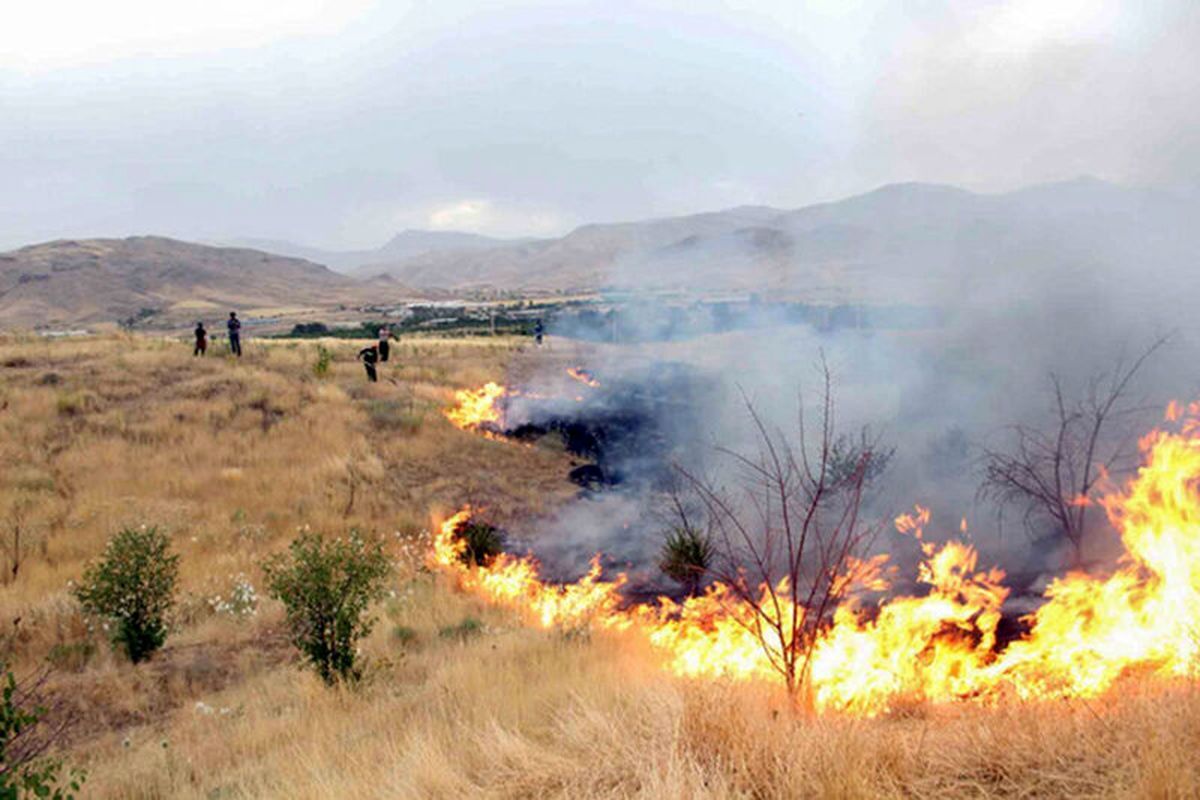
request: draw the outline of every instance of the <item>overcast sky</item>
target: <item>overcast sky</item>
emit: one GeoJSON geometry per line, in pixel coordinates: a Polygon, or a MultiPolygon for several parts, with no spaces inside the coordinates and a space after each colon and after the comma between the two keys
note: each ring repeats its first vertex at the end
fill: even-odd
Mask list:
{"type": "Polygon", "coordinates": [[[0,22],[0,247],[57,237],[157,233],[195,239],[268,237],[333,248],[377,246],[403,227],[457,229],[499,235],[553,235],[582,223],[694,212],[750,203],[794,207],[905,180],[939,181],[988,192],[1087,174],[1125,183],[1194,187],[1200,175],[1200,3],[1195,0],[745,0],[741,2],[463,2],[459,0],[42,0],[6,3],[0,22]]]}

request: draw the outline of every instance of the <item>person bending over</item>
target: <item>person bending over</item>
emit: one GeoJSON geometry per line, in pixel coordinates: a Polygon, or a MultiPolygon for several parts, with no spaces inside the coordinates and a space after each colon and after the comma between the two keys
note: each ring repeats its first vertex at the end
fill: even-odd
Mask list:
{"type": "Polygon", "coordinates": [[[374,344],[365,348],[358,353],[358,359],[362,361],[366,372],[367,378],[369,382],[377,382],[376,364],[379,358],[379,353],[378,349],[374,344]]]}

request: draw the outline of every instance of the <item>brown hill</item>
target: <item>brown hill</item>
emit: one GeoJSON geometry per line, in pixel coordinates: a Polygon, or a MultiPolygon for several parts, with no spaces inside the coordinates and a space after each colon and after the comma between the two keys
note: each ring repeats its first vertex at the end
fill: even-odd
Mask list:
{"type": "Polygon", "coordinates": [[[988,280],[1011,286],[1022,274],[1094,275],[1110,268],[1118,281],[1141,269],[1194,271],[1200,240],[1192,223],[1198,210],[1194,198],[1084,178],[1001,194],[979,194],[949,186],[915,183],[890,185],[865,194],[790,211],[751,206],[683,217],[581,227],[560,238],[465,250],[443,250],[363,267],[358,274],[390,273],[407,285],[456,291],[480,288],[578,290],[604,288],[767,292],[837,302],[849,297],[888,303],[954,299],[964,284],[988,280]]]}
{"type": "Polygon", "coordinates": [[[362,276],[384,273],[395,275],[406,284],[426,288],[465,289],[493,288],[506,289],[592,289],[615,282],[614,275],[629,258],[652,252],[690,237],[709,237],[764,223],[784,213],[767,207],[747,206],[715,212],[626,223],[584,225],[558,239],[526,240],[492,247],[450,248],[422,253],[411,257],[380,261],[360,267],[355,274],[362,276]]]}
{"type": "Polygon", "coordinates": [[[0,254],[0,327],[39,327],[121,320],[141,315],[166,320],[240,310],[334,304],[364,299],[365,287],[316,263],[243,248],[211,247],[159,237],[133,237],[122,239],[59,240],[30,246],[0,254]]]}

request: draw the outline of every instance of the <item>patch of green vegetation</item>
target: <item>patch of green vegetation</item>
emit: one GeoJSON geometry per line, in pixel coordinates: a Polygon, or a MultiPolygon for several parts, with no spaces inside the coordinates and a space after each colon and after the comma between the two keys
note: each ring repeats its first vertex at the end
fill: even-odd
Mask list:
{"type": "Polygon", "coordinates": [[[715,546],[708,535],[688,525],[680,525],[669,532],[660,552],[659,566],[661,571],[670,578],[681,584],[689,595],[695,595],[710,567],[715,554],[715,546]]]}
{"type": "Polygon", "coordinates": [[[484,624],[479,620],[472,617],[468,617],[453,625],[445,626],[439,629],[439,637],[443,639],[451,639],[461,641],[465,641],[480,635],[485,629],[484,624]]]}
{"type": "Polygon", "coordinates": [[[323,338],[369,340],[377,339],[379,330],[385,323],[395,335],[436,332],[440,335],[460,336],[503,335],[532,335],[533,320],[524,314],[514,314],[502,311],[493,316],[476,308],[419,308],[412,309],[406,318],[384,322],[370,321],[351,327],[332,327],[320,322],[301,323],[294,325],[290,332],[276,335],[270,338],[323,338]]]}
{"type": "Polygon", "coordinates": [[[49,742],[38,743],[37,730],[46,712],[31,695],[36,694],[37,687],[19,686],[12,672],[6,670],[0,700],[0,798],[49,798],[53,800],[72,800],[81,788],[86,776],[82,771],[71,770],[64,776],[62,760],[43,756],[49,742]]]}
{"type": "Polygon", "coordinates": [[[464,563],[488,567],[503,551],[505,539],[503,531],[491,524],[475,520],[467,520],[461,524],[455,532],[456,537],[465,542],[466,546],[459,556],[464,563]]]}
{"type": "Polygon", "coordinates": [[[313,366],[313,374],[318,378],[323,378],[327,376],[333,359],[333,352],[323,345],[318,345],[317,350],[317,356],[313,366]]]}
{"type": "Polygon", "coordinates": [[[123,530],[110,539],[100,560],[88,567],[74,593],[86,612],[109,620],[112,644],[122,649],[134,664],[145,660],[164,643],[168,629],[167,617],[174,604],[179,556],[172,553],[169,538],[155,527],[123,530]]]}
{"type": "Polygon", "coordinates": [[[368,539],[353,531],[348,537],[328,540],[315,533],[304,533],[292,543],[287,554],[279,554],[267,560],[263,567],[270,593],[284,604],[292,641],[327,684],[357,680],[362,676],[356,644],[373,629],[374,620],[367,616],[368,607],[383,596],[385,581],[391,572],[391,564],[379,539],[368,539]]]}

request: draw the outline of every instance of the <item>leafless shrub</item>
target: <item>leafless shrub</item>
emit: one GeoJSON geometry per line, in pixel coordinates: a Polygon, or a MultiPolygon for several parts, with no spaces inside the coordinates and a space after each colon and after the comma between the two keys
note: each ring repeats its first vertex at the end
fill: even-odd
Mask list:
{"type": "Polygon", "coordinates": [[[997,500],[1001,505],[1016,504],[1022,508],[1025,525],[1031,532],[1050,522],[1055,536],[1069,544],[1073,567],[1081,566],[1094,490],[1103,478],[1131,470],[1136,464],[1136,432],[1132,423],[1144,407],[1130,399],[1133,380],[1150,357],[1166,343],[1167,337],[1158,338],[1131,363],[1119,358],[1111,371],[1094,375],[1079,398],[1070,398],[1061,377],[1052,373],[1053,421],[1045,427],[1021,424],[1013,425],[1007,448],[983,450],[983,477],[979,492],[980,498],[997,500]]]}
{"type": "Polygon", "coordinates": [[[812,645],[852,586],[858,558],[881,529],[878,523],[864,520],[860,514],[869,477],[879,474],[878,459],[889,459],[891,454],[865,435],[860,438],[839,437],[835,431],[831,375],[823,363],[821,408],[816,431],[810,430],[801,410],[797,442],[769,428],[751,402],[745,401],[757,438],[757,452],[749,454],[720,450],[735,467],[734,487],[726,488],[681,469],[701,501],[715,544],[711,576],[730,587],[732,598],[752,611],[747,625],[794,698],[806,688],[812,645]]]}

